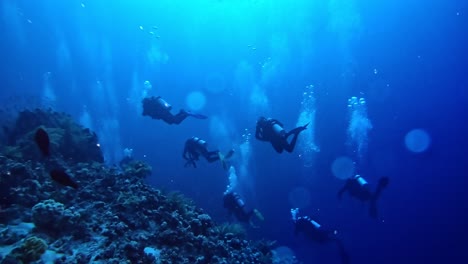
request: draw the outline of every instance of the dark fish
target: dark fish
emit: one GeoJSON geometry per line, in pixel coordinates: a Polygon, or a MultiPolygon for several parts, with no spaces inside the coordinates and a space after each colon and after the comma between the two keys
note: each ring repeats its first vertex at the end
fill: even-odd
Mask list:
{"type": "Polygon", "coordinates": [[[49,172],[52,179],[62,185],[71,187],[75,189],[79,188],[78,187],[78,184],[64,171],[60,169],[55,169],[49,172]]]}
{"type": "Polygon", "coordinates": [[[34,138],[37,145],[44,156],[50,156],[50,140],[47,132],[42,128],[38,128],[35,134],[35,138],[34,138]]]}

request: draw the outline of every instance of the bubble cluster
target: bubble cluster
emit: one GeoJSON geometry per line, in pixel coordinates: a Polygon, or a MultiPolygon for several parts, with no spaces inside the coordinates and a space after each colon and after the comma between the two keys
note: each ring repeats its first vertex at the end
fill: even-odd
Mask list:
{"type": "Polygon", "coordinates": [[[349,123],[347,131],[348,137],[348,144],[353,148],[353,152],[357,153],[358,158],[361,158],[365,151],[367,147],[368,139],[368,132],[372,129],[372,125],[367,115],[367,110],[366,101],[364,98],[360,98],[354,96],[348,99],[349,116],[349,123]]]}
{"type": "Polygon", "coordinates": [[[320,152],[319,148],[316,144],[315,139],[315,128],[316,106],[316,101],[314,93],[314,85],[307,85],[303,93],[303,98],[301,102],[301,110],[296,126],[302,126],[308,123],[307,129],[303,131],[300,135],[300,139],[298,142],[299,156],[303,162],[304,167],[312,167],[314,163],[315,153],[320,152]]]}

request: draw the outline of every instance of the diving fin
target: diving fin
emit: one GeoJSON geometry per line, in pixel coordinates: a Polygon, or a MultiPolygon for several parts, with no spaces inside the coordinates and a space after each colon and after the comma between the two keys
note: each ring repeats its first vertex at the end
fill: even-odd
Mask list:
{"type": "Polygon", "coordinates": [[[225,156],[220,152],[218,152],[218,156],[221,162],[224,169],[227,170],[228,170],[228,166],[225,160],[225,156]]]}
{"type": "Polygon", "coordinates": [[[387,177],[383,177],[379,179],[377,187],[374,195],[375,197],[375,199],[377,199],[379,198],[381,193],[383,189],[387,187],[389,183],[389,178],[387,177]]]}
{"type": "Polygon", "coordinates": [[[218,156],[222,164],[224,169],[227,170],[228,170],[229,167],[226,161],[226,160],[230,159],[235,152],[232,148],[226,155],[225,155],[220,152],[218,152],[218,156]]]}
{"type": "Polygon", "coordinates": [[[186,112],[188,115],[197,119],[207,119],[208,117],[204,115],[190,112],[191,111],[186,111],[186,112]]]}
{"type": "Polygon", "coordinates": [[[230,159],[235,152],[234,149],[232,149],[230,150],[229,151],[225,156],[224,159],[230,159]]]}

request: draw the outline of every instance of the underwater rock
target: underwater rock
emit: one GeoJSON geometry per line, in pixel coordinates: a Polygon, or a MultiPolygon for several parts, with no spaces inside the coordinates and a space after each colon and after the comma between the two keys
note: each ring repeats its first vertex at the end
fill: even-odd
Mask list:
{"type": "MultiPolygon", "coordinates": [[[[165,193],[150,186],[143,181],[150,172],[152,167],[143,162],[135,160],[125,164],[126,168],[109,167],[100,162],[101,153],[85,153],[79,160],[74,156],[77,152],[65,152],[56,136],[69,133],[64,131],[77,131],[82,128],[70,121],[66,115],[40,110],[20,114],[22,120],[16,123],[15,132],[16,144],[9,146],[20,151],[21,155],[6,155],[3,148],[0,152],[0,219],[4,225],[0,229],[21,222],[33,222],[36,226],[26,237],[31,236],[41,240],[30,241],[15,252],[27,252],[31,258],[47,248],[57,256],[53,263],[271,263],[271,248],[246,238],[245,230],[241,226],[229,225],[217,225],[209,215],[195,205],[192,200],[177,192],[165,193]],[[37,155],[33,160],[29,158],[22,140],[40,125],[47,128],[51,136],[51,161],[44,161],[32,140],[28,144],[34,147],[37,155]],[[73,177],[80,185],[79,189],[65,188],[52,181],[49,174],[51,163],[58,164],[65,170],[73,173],[73,177]],[[154,254],[148,254],[148,248],[155,249],[154,254]],[[35,254],[31,250],[25,251],[25,247],[33,247],[35,254]]],[[[25,235],[11,236],[7,240],[12,245],[21,245],[25,235]]],[[[0,257],[1,262],[16,261],[16,255],[7,257],[0,257]]],[[[83,149],[89,149],[97,140],[97,136],[95,141],[81,141],[90,143],[83,149]]]]}
{"type": "Polygon", "coordinates": [[[121,164],[121,166],[125,174],[128,174],[136,176],[139,178],[144,178],[149,175],[151,174],[152,170],[151,166],[143,162],[135,160],[131,160],[131,161],[121,164]]]}
{"type": "Polygon", "coordinates": [[[82,162],[90,162],[94,161],[102,163],[104,160],[102,152],[99,146],[97,135],[93,132],[75,122],[70,115],[49,110],[36,109],[32,111],[28,110],[21,111],[12,127],[8,129],[8,135],[9,141],[4,151],[7,156],[11,158],[21,158],[39,161],[43,158],[39,149],[34,142],[36,132],[38,128],[42,128],[47,132],[50,139],[51,156],[58,155],[57,152],[65,161],[82,162]]]}
{"type": "Polygon", "coordinates": [[[16,263],[11,261],[15,260],[19,263],[30,263],[34,261],[39,260],[42,254],[46,252],[47,246],[46,242],[38,237],[33,236],[26,239],[21,246],[13,249],[1,263],[16,263]]]}
{"type": "Polygon", "coordinates": [[[30,223],[21,223],[17,225],[7,225],[9,226],[0,225],[0,245],[11,245],[29,235],[29,234],[34,227],[34,224],[30,223]]]}
{"type": "Polygon", "coordinates": [[[70,210],[65,208],[63,204],[55,201],[53,199],[49,199],[35,205],[32,209],[32,219],[37,228],[45,228],[49,230],[58,230],[63,231],[73,227],[73,226],[77,224],[81,216],[79,213],[70,210]]]}

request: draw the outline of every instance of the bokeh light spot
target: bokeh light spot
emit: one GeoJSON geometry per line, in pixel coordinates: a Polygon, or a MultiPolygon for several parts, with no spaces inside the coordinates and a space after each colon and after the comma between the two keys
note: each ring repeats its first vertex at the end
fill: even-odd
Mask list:
{"type": "Polygon", "coordinates": [[[350,178],[354,173],[355,168],[354,163],[349,157],[341,156],[343,157],[339,157],[333,161],[331,168],[333,175],[338,178],[344,180],[350,178]]]}
{"type": "Polygon", "coordinates": [[[412,130],[406,134],[405,139],[405,144],[408,150],[412,152],[419,153],[426,151],[430,144],[431,140],[431,139],[429,135],[425,130],[421,129],[414,129],[412,130]]]}
{"type": "Polygon", "coordinates": [[[196,111],[202,109],[205,105],[206,101],[206,97],[205,96],[202,92],[196,91],[194,92],[192,92],[187,96],[186,101],[187,105],[189,106],[190,110],[194,110],[196,111]]]}

